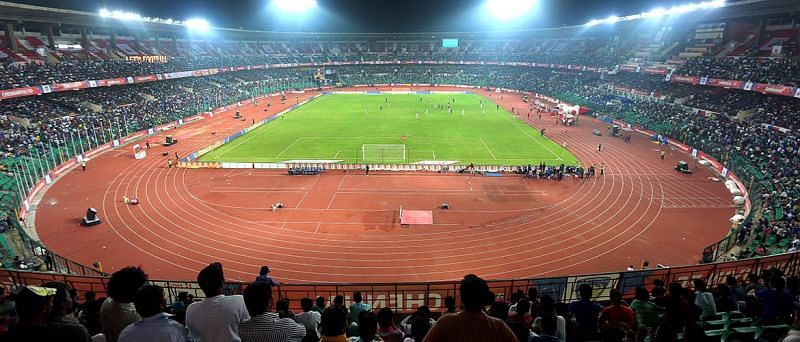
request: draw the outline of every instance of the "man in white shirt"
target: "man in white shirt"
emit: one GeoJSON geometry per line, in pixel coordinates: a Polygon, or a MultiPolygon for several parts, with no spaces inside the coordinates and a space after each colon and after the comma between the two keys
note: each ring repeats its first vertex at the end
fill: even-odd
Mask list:
{"type": "Polygon", "coordinates": [[[301,307],[303,312],[298,314],[294,316],[294,320],[298,323],[303,325],[306,329],[306,331],[313,331],[317,332],[317,337],[321,336],[320,324],[321,322],[321,314],[318,312],[312,310],[313,306],[313,301],[309,298],[301,298],[301,307]]]}
{"type": "Polygon", "coordinates": [[[138,341],[157,342],[183,342],[187,341],[185,328],[178,322],[169,318],[171,315],[163,312],[166,303],[163,290],[160,286],[150,285],[140,289],[135,298],[134,303],[137,313],[143,318],[129,325],[120,333],[118,342],[134,342],[138,341]]]}
{"type": "Polygon", "coordinates": [[[239,324],[238,331],[242,342],[301,342],[306,335],[307,332],[305,327],[290,318],[280,318],[277,313],[270,312],[273,302],[271,285],[264,281],[256,281],[247,287],[244,292],[244,298],[247,309],[252,318],[239,324]]]}
{"type": "Polygon", "coordinates": [[[222,265],[218,263],[213,263],[199,272],[197,280],[206,297],[203,301],[189,305],[186,312],[186,324],[192,337],[199,342],[237,342],[241,341],[238,332],[238,324],[250,318],[243,297],[239,295],[227,296],[223,295],[224,279],[222,265]]]}

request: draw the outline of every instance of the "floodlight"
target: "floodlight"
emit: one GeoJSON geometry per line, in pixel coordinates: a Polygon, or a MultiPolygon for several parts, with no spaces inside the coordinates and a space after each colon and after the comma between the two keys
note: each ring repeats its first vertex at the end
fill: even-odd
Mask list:
{"type": "Polygon", "coordinates": [[[489,13],[496,18],[505,20],[510,19],[527,14],[530,11],[535,7],[537,0],[487,0],[486,5],[489,13]]]}
{"type": "Polygon", "coordinates": [[[100,9],[98,14],[102,17],[111,18],[121,20],[130,20],[139,21],[143,20],[142,16],[136,13],[130,12],[120,11],[118,10],[110,11],[104,8],[100,9]]]}
{"type": "Polygon", "coordinates": [[[209,22],[204,19],[198,18],[194,18],[188,19],[183,24],[190,30],[202,33],[207,32],[210,28],[209,22]]]}
{"type": "Polygon", "coordinates": [[[317,6],[316,0],[273,0],[273,5],[280,10],[286,12],[304,12],[313,8],[317,6]]]}

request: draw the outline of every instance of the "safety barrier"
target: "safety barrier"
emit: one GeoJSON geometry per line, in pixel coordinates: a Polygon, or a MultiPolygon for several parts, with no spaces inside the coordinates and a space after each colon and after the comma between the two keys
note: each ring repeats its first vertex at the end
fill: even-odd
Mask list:
{"type": "MultiPolygon", "coordinates": [[[[608,300],[612,289],[618,289],[628,298],[634,297],[636,287],[642,286],[650,288],[656,279],[666,283],[677,282],[691,288],[693,279],[702,279],[711,285],[723,283],[728,275],[744,282],[749,274],[758,274],[765,270],[774,268],[782,270],[787,276],[800,274],[800,253],[791,253],[766,257],[731,262],[619,272],[522,279],[492,280],[487,282],[497,298],[509,298],[515,291],[536,287],[540,294],[547,294],[559,301],[571,302],[579,298],[577,290],[580,285],[589,284],[594,288],[594,300],[608,300]]],[[[400,312],[409,312],[424,304],[437,311],[444,307],[444,298],[451,296],[458,300],[458,280],[445,282],[337,284],[282,284],[275,289],[275,294],[280,298],[290,299],[291,308],[297,310],[301,298],[324,297],[330,301],[337,295],[345,295],[345,302],[350,302],[350,295],[355,291],[361,291],[366,301],[375,308],[389,307],[400,312]]],[[[0,273],[0,285],[8,288],[23,285],[38,285],[51,280],[68,283],[80,293],[90,290],[96,292],[98,298],[106,296],[108,276],[73,275],[2,269],[0,273]]],[[[196,282],[176,280],[151,280],[149,283],[165,287],[169,301],[174,301],[180,292],[189,292],[197,298],[205,297],[196,282]]],[[[228,282],[225,287],[226,294],[241,294],[247,283],[241,282],[228,282]]]]}

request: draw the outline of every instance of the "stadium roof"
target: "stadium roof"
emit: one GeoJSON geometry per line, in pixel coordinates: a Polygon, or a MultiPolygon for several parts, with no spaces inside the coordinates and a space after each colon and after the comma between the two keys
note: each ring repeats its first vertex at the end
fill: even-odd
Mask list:
{"type": "MultiPolygon", "coordinates": [[[[83,27],[113,29],[119,29],[134,31],[173,33],[177,35],[184,35],[186,28],[181,25],[158,22],[139,21],[134,23],[126,22],[122,26],[118,20],[101,17],[98,13],[31,5],[0,1],[0,21],[16,23],[38,23],[64,25],[74,27],[83,27]]],[[[214,30],[222,34],[226,38],[256,38],[256,36],[263,36],[295,34],[309,36],[328,36],[332,35],[343,36],[384,36],[388,34],[400,36],[440,35],[444,34],[459,35],[481,35],[501,33],[510,35],[517,34],[532,34],[541,33],[551,35],[560,32],[567,34],[584,29],[583,25],[546,28],[491,31],[469,31],[394,33],[390,32],[365,32],[353,33],[264,31],[230,28],[214,27],[214,30]]],[[[715,10],[713,17],[708,17],[688,15],[680,18],[680,22],[713,22],[727,19],[748,18],[766,15],[786,14],[800,11],[800,2],[793,0],[744,0],[742,1],[730,1],[722,8],[715,10]]],[[[627,23],[622,22],[616,25],[624,27],[627,23]]]]}

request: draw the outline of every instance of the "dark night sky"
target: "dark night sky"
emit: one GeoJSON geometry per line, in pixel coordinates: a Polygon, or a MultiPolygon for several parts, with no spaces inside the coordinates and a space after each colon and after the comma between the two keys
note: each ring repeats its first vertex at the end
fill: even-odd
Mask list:
{"type": "Polygon", "coordinates": [[[582,24],[592,19],[604,18],[610,15],[629,15],[659,7],[666,7],[700,0],[539,0],[536,9],[528,17],[505,23],[491,18],[485,13],[484,0],[318,0],[318,9],[302,18],[287,19],[286,15],[280,16],[270,11],[269,0],[99,0],[14,0],[14,2],[95,12],[101,8],[133,11],[145,16],[179,19],[202,17],[207,19],[215,26],[263,30],[339,32],[413,32],[438,31],[472,31],[532,27],[553,27],[582,24]]]}

